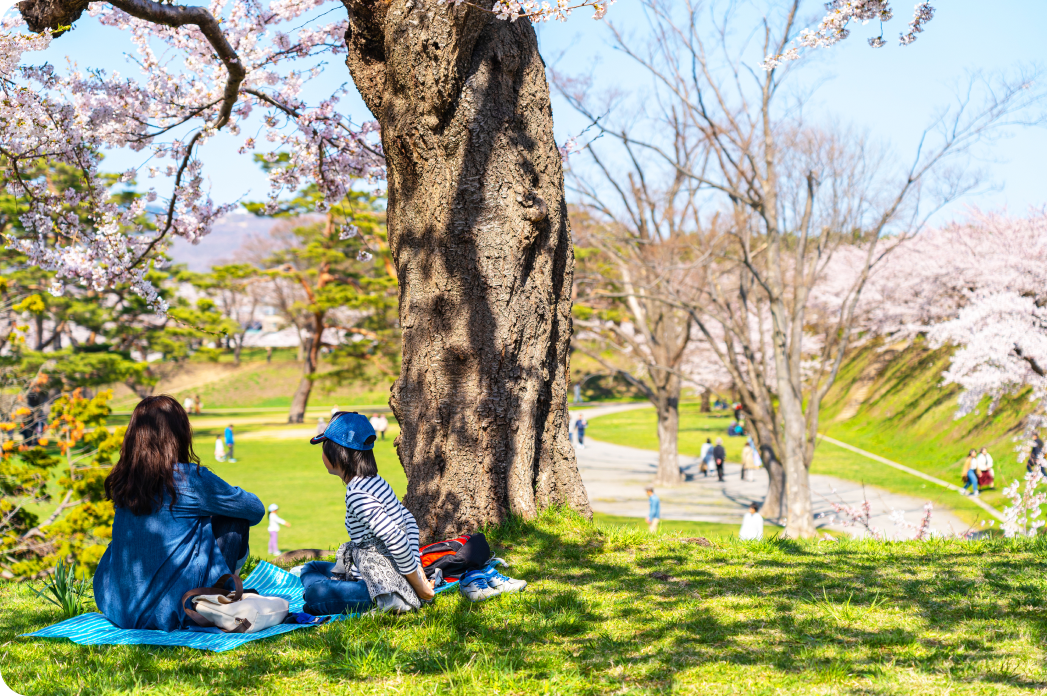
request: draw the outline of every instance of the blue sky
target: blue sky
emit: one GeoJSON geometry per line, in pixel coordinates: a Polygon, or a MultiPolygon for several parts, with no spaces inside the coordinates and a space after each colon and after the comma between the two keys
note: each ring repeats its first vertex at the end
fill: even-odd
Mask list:
{"type": "MultiPolygon", "coordinates": [[[[879,32],[872,25],[857,28],[849,40],[824,52],[807,72],[807,79],[823,81],[805,108],[810,112],[869,130],[874,137],[891,143],[900,155],[909,154],[933,111],[949,101],[955,85],[970,70],[993,71],[1042,60],[1042,28],[1047,25],[1047,2],[1040,0],[939,0],[934,20],[915,44],[902,48],[894,41],[911,14],[907,2],[895,3],[896,18],[884,27],[889,46],[878,50],[870,49],[864,39],[879,32]]],[[[992,160],[981,163],[997,190],[964,200],[988,209],[1006,205],[1014,214],[1047,203],[1043,171],[1047,156],[1047,129],[1040,127],[1013,132],[992,147],[992,160]]],[[[601,85],[642,90],[645,77],[610,47],[606,26],[590,19],[591,11],[581,10],[566,24],[547,23],[538,28],[542,53],[559,71],[584,72],[594,65],[601,85]]],[[[124,57],[132,48],[123,35],[84,16],[71,33],[55,41],[47,53],[27,56],[34,63],[50,61],[61,67],[69,56],[83,67],[102,67],[133,75],[134,69],[124,57]]],[[[247,156],[238,156],[234,138],[218,137],[204,151],[205,169],[216,202],[263,198],[267,188],[265,179],[247,156]]],[[[558,97],[553,100],[557,142],[577,133],[584,124],[558,97]]],[[[608,14],[609,20],[642,33],[643,17],[634,2],[620,0],[608,14]]],[[[314,95],[351,80],[348,70],[335,58],[315,87],[314,95]]],[[[142,163],[142,154],[117,152],[107,159],[107,167],[118,171],[142,163]]],[[[356,94],[344,104],[355,123],[372,118],[356,94]]],[[[945,212],[949,217],[962,211],[962,203],[945,212]]],[[[812,3],[809,9],[813,17],[820,4],[812,3]]]]}

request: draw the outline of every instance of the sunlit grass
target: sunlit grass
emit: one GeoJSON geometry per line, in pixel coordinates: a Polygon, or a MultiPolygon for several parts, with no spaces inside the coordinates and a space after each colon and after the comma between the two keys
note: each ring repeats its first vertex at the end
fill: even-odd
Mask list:
{"type": "Polygon", "coordinates": [[[1037,541],[899,543],[770,541],[743,543],[724,537],[707,549],[670,534],[653,538],[643,531],[597,526],[575,516],[551,513],[532,523],[516,521],[488,532],[495,551],[513,563],[509,572],[530,582],[527,592],[472,605],[451,594],[418,614],[398,618],[371,617],[294,633],[219,655],[183,649],[136,647],[80,647],[64,641],[30,641],[14,635],[56,621],[58,612],[30,594],[24,585],[0,584],[0,667],[8,684],[21,694],[456,694],[960,694],[1012,694],[1038,692],[1047,687],[1043,650],[1047,549],[1037,541]]]}

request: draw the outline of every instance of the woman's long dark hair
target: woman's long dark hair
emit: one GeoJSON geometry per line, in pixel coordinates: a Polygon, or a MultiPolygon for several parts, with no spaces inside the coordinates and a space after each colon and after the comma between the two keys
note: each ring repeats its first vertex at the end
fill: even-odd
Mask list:
{"type": "Polygon", "coordinates": [[[162,504],[165,492],[170,496],[172,506],[177,496],[174,478],[174,470],[177,463],[194,463],[199,466],[200,460],[192,448],[192,431],[187,413],[175,399],[167,395],[144,398],[134,409],[123,441],[119,460],[105,480],[106,497],[116,506],[128,509],[135,515],[148,515],[162,504]]]}

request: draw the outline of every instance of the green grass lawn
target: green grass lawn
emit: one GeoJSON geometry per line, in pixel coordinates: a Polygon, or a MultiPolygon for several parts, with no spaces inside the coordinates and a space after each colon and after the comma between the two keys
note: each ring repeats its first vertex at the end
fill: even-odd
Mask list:
{"type": "MultiPolygon", "coordinates": [[[[675,535],[686,537],[705,537],[713,539],[736,537],[740,526],[733,524],[729,524],[680,520],[662,520],[659,524],[658,536],[675,535]]],[[[648,532],[648,527],[645,519],[612,515],[599,513],[593,513],[593,521],[599,525],[606,528],[619,527],[629,530],[648,532]]],[[[768,529],[768,534],[773,533],[773,527],[768,529]]]]}
{"type": "MultiPolygon", "coordinates": [[[[279,515],[292,524],[280,530],[280,547],[282,551],[300,548],[334,549],[349,539],[344,525],[345,509],[345,485],[336,477],[328,474],[321,460],[320,446],[311,446],[307,440],[244,439],[237,442],[235,450],[237,463],[219,463],[214,460],[214,439],[217,431],[200,431],[194,441],[194,447],[205,465],[226,481],[258,495],[266,506],[274,502],[280,506],[279,515]]],[[[399,431],[392,425],[385,439],[376,441],[375,454],[380,473],[402,498],[406,490],[406,478],[391,443],[399,431]]],[[[251,529],[251,553],[262,558],[271,558],[267,552],[268,542],[267,522],[263,520],[262,524],[251,529]]]]}
{"type": "Polygon", "coordinates": [[[534,523],[511,523],[488,532],[494,549],[512,563],[511,573],[531,583],[527,591],[472,606],[456,595],[440,596],[435,605],[409,616],[358,618],[258,642],[233,652],[214,654],[178,648],[77,646],[65,641],[33,641],[16,635],[55,622],[57,614],[20,584],[0,583],[0,668],[8,685],[25,695],[87,694],[246,695],[357,694],[745,694],[1027,694],[1047,689],[1045,665],[1047,549],[1039,540],[896,542],[739,542],[724,539],[707,549],[670,535],[658,536],[588,523],[576,516],[547,513],[534,523]]]}
{"type": "MultiPolygon", "coordinates": [[[[992,520],[991,516],[967,499],[953,492],[824,441],[817,445],[811,471],[815,474],[830,475],[879,487],[897,493],[914,496],[932,502],[936,508],[952,510],[968,524],[977,525],[983,520],[992,520]]],[[[722,437],[729,461],[740,461],[743,438],[725,436],[727,425],[733,421],[733,417],[722,413],[702,414],[699,404],[684,403],[680,409],[679,453],[689,457],[699,456],[701,444],[708,438],[722,437]]],[[[593,418],[586,436],[616,444],[654,450],[658,447],[655,413],[653,409],[640,409],[593,418]]],[[[917,469],[924,469],[915,463],[916,456],[907,456],[906,452],[877,448],[877,442],[860,444],[842,434],[834,434],[837,438],[917,469]]]]}

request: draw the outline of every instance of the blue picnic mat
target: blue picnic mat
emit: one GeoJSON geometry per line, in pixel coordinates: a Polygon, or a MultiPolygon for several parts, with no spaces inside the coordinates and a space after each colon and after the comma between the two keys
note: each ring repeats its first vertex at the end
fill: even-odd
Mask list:
{"type": "MultiPolygon", "coordinates": [[[[183,647],[222,652],[240,647],[244,644],[316,625],[282,624],[249,634],[233,634],[214,632],[210,629],[164,631],[117,628],[99,613],[93,612],[75,617],[23,636],[37,638],[66,638],[81,645],[149,645],[183,647]]],[[[291,612],[301,612],[304,605],[303,588],[298,577],[263,560],[244,581],[244,586],[255,589],[262,595],[283,597],[288,600],[291,612]]],[[[444,584],[436,592],[441,593],[457,587],[457,582],[444,584]]]]}
{"type": "MultiPolygon", "coordinates": [[[[36,638],[66,638],[76,643],[86,645],[145,645],[176,646],[221,652],[237,648],[249,642],[274,636],[310,626],[298,624],[282,624],[249,634],[232,634],[217,632],[193,630],[181,630],[169,632],[154,630],[122,629],[115,626],[102,615],[94,612],[75,617],[35,632],[24,635],[36,638]]],[[[262,561],[244,581],[244,586],[258,590],[259,594],[270,596],[278,596],[288,600],[291,612],[301,612],[304,605],[303,588],[299,579],[292,574],[273,565],[262,561]]]]}

